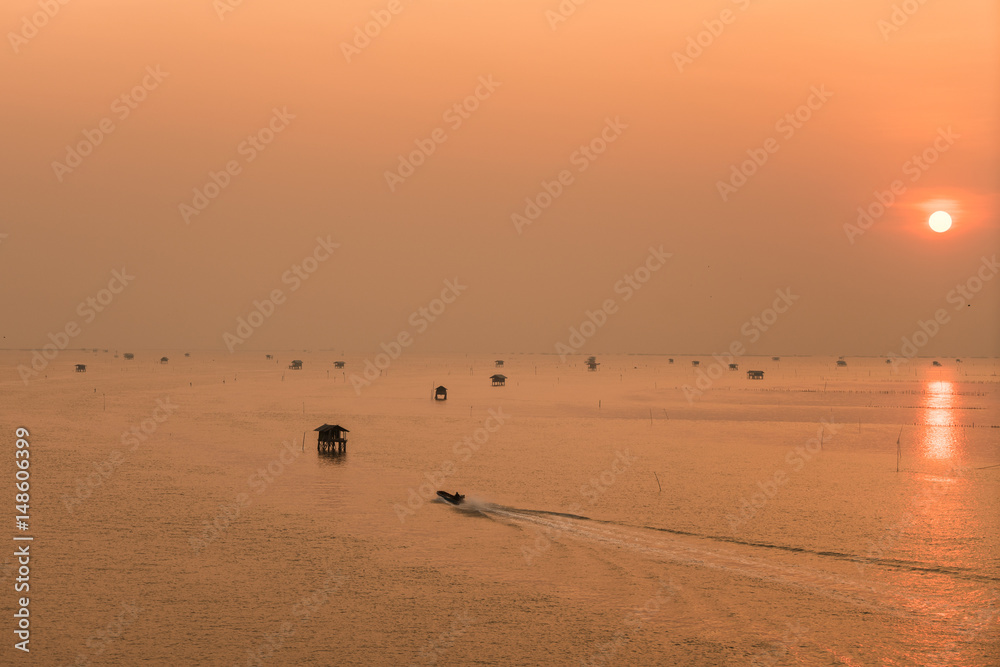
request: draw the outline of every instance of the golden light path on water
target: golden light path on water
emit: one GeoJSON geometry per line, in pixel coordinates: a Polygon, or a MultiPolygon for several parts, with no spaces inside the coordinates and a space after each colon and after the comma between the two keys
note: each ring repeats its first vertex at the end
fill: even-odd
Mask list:
{"type": "Polygon", "coordinates": [[[926,458],[934,460],[944,460],[954,458],[957,454],[960,425],[954,422],[956,390],[951,381],[929,381],[925,388],[925,399],[923,409],[921,413],[924,426],[923,435],[923,453],[926,458]]]}

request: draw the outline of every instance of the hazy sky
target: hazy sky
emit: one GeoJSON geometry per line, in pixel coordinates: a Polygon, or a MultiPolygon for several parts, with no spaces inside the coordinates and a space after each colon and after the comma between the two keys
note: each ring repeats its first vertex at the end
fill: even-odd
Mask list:
{"type": "Polygon", "coordinates": [[[367,355],[407,331],[414,351],[549,351],[609,299],[612,313],[579,352],[712,353],[742,341],[750,354],[883,354],[895,350],[938,310],[943,323],[920,353],[960,356],[1000,354],[1000,279],[987,260],[998,252],[1000,39],[995,1],[908,2],[909,16],[890,0],[588,1],[564,17],[559,0],[396,1],[238,0],[51,1],[4,0],[0,13],[6,43],[0,56],[3,208],[0,214],[0,348],[39,348],[74,321],[81,328],[71,347],[226,349],[224,337],[277,289],[281,301],[238,349],[329,348],[367,355]],[[751,321],[773,306],[779,289],[796,297],[764,331],[751,321]],[[927,215],[938,207],[953,214],[953,229],[940,235],[927,228],[927,215]],[[874,213],[865,228],[857,226],[859,206],[874,213]]]}

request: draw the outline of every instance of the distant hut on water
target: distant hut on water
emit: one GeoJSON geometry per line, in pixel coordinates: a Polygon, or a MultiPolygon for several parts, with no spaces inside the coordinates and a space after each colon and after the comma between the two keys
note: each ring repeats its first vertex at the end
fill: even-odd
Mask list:
{"type": "Polygon", "coordinates": [[[86,372],[86,365],[84,364],[76,364],[75,367],[75,371],[79,373],[82,372],[86,372]]]}
{"type": "Polygon", "coordinates": [[[134,354],[132,353],[124,353],[123,356],[125,360],[133,360],[134,358],[134,354]]]}
{"type": "Polygon", "coordinates": [[[501,374],[495,374],[491,376],[491,386],[505,386],[506,376],[501,374]]]}
{"type": "Polygon", "coordinates": [[[504,360],[499,359],[494,361],[496,367],[500,368],[504,367],[504,360]]]}
{"type": "Polygon", "coordinates": [[[435,388],[435,392],[434,399],[440,401],[447,400],[447,388],[443,386],[439,386],[435,388]]]}
{"type": "Polygon", "coordinates": [[[337,368],[341,369],[345,367],[345,362],[343,361],[335,361],[334,364],[335,368],[337,368]]]}
{"type": "Polygon", "coordinates": [[[747,370],[747,378],[750,380],[762,380],[764,377],[764,371],[760,370],[747,370]]]}
{"type": "Polygon", "coordinates": [[[294,360],[289,364],[288,368],[292,370],[301,370],[303,365],[302,360],[294,360]]]}
{"type": "Polygon", "coordinates": [[[732,371],[738,371],[739,367],[737,363],[732,363],[728,365],[729,370],[732,371]]]}
{"type": "Polygon", "coordinates": [[[162,358],[161,356],[160,363],[163,364],[167,364],[169,361],[168,357],[164,356],[162,358]]]}
{"type": "Polygon", "coordinates": [[[346,452],[346,434],[350,430],[338,425],[333,425],[325,424],[315,429],[318,434],[318,451],[330,453],[341,453],[346,452]]]}

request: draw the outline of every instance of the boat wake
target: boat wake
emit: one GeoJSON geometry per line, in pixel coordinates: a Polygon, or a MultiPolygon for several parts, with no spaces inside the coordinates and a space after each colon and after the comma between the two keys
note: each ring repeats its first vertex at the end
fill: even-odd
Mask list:
{"type": "MultiPolygon", "coordinates": [[[[875,583],[873,578],[852,578],[824,568],[822,564],[824,559],[947,575],[967,579],[996,581],[995,578],[956,568],[939,567],[934,564],[865,557],[853,554],[784,546],[647,526],[635,526],[566,513],[521,509],[480,502],[476,510],[506,523],[533,529],[547,540],[557,542],[567,539],[591,545],[632,551],[657,561],[670,562],[721,571],[733,575],[799,589],[871,611],[912,619],[914,610],[927,611],[929,601],[875,583]],[[775,551],[814,557],[807,563],[769,558],[764,554],[775,551]]],[[[957,611],[949,607],[936,609],[946,614],[957,611]]]]}

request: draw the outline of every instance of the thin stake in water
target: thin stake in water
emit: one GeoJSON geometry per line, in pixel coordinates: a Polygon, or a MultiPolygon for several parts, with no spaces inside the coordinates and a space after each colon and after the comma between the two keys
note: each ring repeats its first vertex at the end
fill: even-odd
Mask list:
{"type": "Polygon", "coordinates": [[[903,427],[901,426],[899,433],[897,437],[897,464],[896,471],[898,474],[900,465],[901,455],[901,449],[900,440],[903,427]]]}

